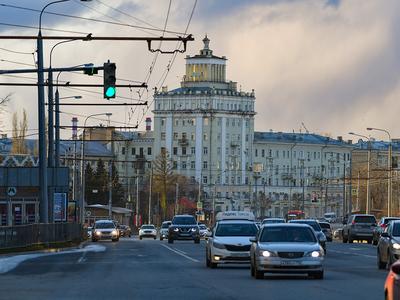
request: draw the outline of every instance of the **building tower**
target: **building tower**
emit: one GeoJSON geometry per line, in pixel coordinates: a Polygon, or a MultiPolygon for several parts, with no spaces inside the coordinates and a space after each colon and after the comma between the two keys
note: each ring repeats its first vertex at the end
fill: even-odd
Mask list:
{"type": "Polygon", "coordinates": [[[176,173],[192,178],[201,186],[202,194],[201,200],[206,208],[212,209],[213,204],[217,210],[238,209],[250,209],[250,198],[251,190],[250,185],[252,173],[252,149],[254,130],[254,107],[255,97],[254,90],[250,92],[237,91],[237,82],[226,81],[226,58],[215,56],[209,46],[211,42],[206,35],[203,40],[204,46],[197,55],[186,57],[186,71],[180,87],[169,91],[166,87],[155,94],[154,119],[154,148],[156,157],[164,149],[168,152],[173,162],[176,173]]]}

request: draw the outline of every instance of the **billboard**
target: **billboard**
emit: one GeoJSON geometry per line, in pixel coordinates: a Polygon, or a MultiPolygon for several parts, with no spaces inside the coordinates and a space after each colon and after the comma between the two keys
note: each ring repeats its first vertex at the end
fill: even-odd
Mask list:
{"type": "Polygon", "coordinates": [[[54,209],[53,214],[55,223],[56,222],[65,222],[67,219],[67,194],[65,193],[54,193],[54,209]]]}

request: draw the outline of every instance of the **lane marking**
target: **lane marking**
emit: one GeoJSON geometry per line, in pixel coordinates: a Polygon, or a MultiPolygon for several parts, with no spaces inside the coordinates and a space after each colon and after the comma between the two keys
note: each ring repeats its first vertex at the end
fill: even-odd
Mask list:
{"type": "Polygon", "coordinates": [[[342,254],[350,255],[359,256],[370,258],[376,258],[376,256],[364,254],[356,253],[341,251],[333,250],[329,250],[329,252],[337,253],[342,254]]]}
{"type": "Polygon", "coordinates": [[[78,263],[81,263],[86,261],[86,253],[88,252],[83,252],[82,256],[78,259],[78,263]]]}
{"type": "Polygon", "coordinates": [[[162,244],[160,245],[167,249],[177,254],[190,260],[194,262],[200,263],[200,261],[189,256],[175,249],[165,245],[162,244]]]}

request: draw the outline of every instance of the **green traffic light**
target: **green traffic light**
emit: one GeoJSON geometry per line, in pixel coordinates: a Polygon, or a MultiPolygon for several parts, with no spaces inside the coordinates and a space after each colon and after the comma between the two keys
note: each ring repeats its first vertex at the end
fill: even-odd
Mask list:
{"type": "Polygon", "coordinates": [[[106,94],[106,97],[110,98],[115,96],[116,92],[116,88],[114,87],[108,87],[105,94],[106,94]]]}

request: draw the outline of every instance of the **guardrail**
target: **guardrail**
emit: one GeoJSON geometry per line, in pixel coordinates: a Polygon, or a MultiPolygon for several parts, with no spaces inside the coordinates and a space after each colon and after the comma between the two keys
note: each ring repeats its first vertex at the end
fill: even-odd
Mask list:
{"type": "Polygon", "coordinates": [[[19,248],[41,245],[47,245],[56,243],[71,242],[78,242],[83,241],[86,237],[85,229],[79,223],[56,223],[52,224],[31,224],[15,226],[10,226],[0,227],[0,249],[19,248]]]}

